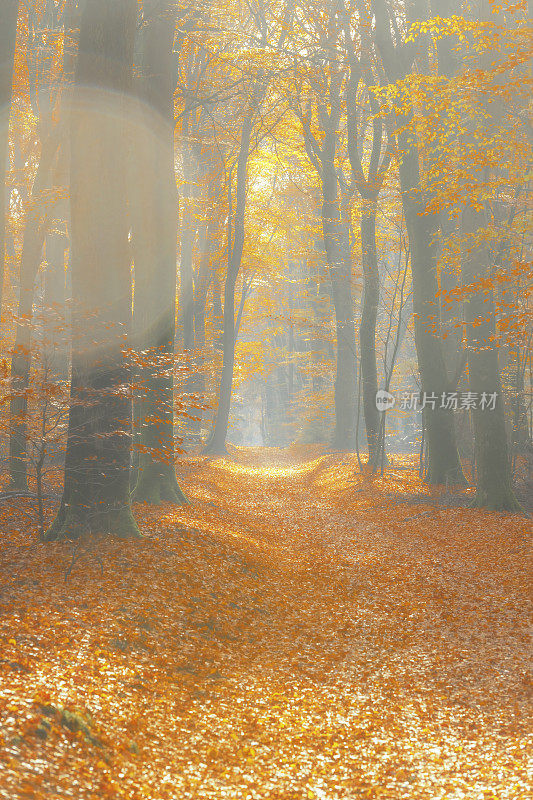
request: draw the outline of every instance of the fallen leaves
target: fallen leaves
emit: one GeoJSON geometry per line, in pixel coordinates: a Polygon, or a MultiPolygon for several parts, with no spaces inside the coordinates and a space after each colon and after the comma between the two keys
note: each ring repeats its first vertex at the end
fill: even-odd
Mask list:
{"type": "Polygon", "coordinates": [[[435,515],[404,521],[411,513],[407,500],[427,492],[413,470],[403,469],[373,480],[357,471],[356,458],[313,455],[290,462],[282,451],[269,456],[278,463],[260,464],[268,452],[242,451],[233,461],[190,459],[184,488],[194,503],[186,507],[135,508],[146,538],[138,542],[103,541],[98,549],[105,574],[89,553],[75,565],[67,584],[62,577],[71,557],[69,544],[29,545],[28,535],[8,530],[2,551],[0,742],[3,761],[0,797],[18,800],[26,797],[155,799],[194,798],[316,798],[320,800],[347,798],[526,798],[532,778],[529,764],[531,675],[528,671],[531,558],[529,524],[522,519],[458,508],[439,508],[435,515]]]}

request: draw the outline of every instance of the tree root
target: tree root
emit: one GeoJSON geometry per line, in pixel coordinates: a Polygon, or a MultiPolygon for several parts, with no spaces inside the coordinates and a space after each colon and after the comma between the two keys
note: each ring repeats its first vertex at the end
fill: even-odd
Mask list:
{"type": "Polygon", "coordinates": [[[175,474],[174,469],[171,465],[163,471],[160,465],[154,465],[152,464],[141,471],[139,477],[137,484],[132,494],[132,500],[135,502],[142,502],[154,505],[159,505],[163,502],[169,502],[178,505],[185,505],[191,503],[179,485],[175,474]]]}
{"type": "Polygon", "coordinates": [[[66,509],[63,501],[61,506],[52,524],[42,537],[40,541],[49,542],[71,540],[76,540],[90,533],[101,533],[121,539],[142,538],[142,535],[128,505],[96,514],[91,514],[88,509],[66,509]]]}

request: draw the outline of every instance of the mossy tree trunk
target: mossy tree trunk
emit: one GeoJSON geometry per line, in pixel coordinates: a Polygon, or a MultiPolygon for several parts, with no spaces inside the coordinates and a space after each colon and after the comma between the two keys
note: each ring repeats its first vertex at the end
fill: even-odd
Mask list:
{"type": "Polygon", "coordinates": [[[93,0],[84,5],[81,21],[78,61],[76,67],[71,118],[71,262],[74,305],[72,319],[73,332],[71,394],[63,499],[55,521],[45,535],[46,540],[77,537],[86,532],[103,532],[125,538],[140,535],[130,509],[129,480],[132,406],[129,387],[130,381],[122,347],[131,323],[131,283],[126,184],[125,124],[131,87],[134,37],[137,19],[137,0],[93,0]]]}
{"type": "Polygon", "coordinates": [[[174,115],[175,61],[173,53],[175,22],[165,11],[166,4],[155,0],[143,8],[147,21],[142,30],[142,51],[141,74],[138,80],[139,110],[135,121],[132,208],[133,249],[135,274],[134,323],[136,345],[142,353],[139,375],[140,384],[136,408],[138,459],[137,479],[133,494],[134,500],[156,504],[164,501],[182,504],[187,500],[178,484],[175,473],[174,410],[174,385],[173,372],[176,302],[177,193],[174,174],[174,115]]]}

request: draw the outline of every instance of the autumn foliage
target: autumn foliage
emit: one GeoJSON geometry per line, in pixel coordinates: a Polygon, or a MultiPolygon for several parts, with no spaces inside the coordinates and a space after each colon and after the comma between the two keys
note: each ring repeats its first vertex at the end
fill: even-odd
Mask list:
{"type": "Polygon", "coordinates": [[[355,458],[320,455],[308,449],[290,458],[282,450],[266,455],[260,451],[234,451],[232,461],[185,458],[178,466],[192,504],[184,509],[135,507],[145,539],[124,545],[108,540],[46,546],[35,543],[35,528],[20,525],[3,507],[1,662],[2,762],[0,796],[16,800],[27,797],[128,798],[429,798],[459,796],[517,800],[528,797],[528,715],[532,675],[527,669],[529,588],[531,579],[528,523],[436,502],[405,460],[396,460],[384,480],[355,475],[355,458]]]}
{"type": "Polygon", "coordinates": [[[0,0],[0,800],[373,800],[524,800],[531,797],[531,514],[533,510],[532,53],[531,2],[504,0],[0,0]]]}

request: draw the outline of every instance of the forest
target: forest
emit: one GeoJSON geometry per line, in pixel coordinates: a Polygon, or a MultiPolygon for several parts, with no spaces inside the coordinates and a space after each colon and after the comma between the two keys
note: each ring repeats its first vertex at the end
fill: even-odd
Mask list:
{"type": "Polygon", "coordinates": [[[532,0],[0,0],[0,799],[151,800],[526,800],[533,784],[531,629],[533,470],[532,0]]]}

